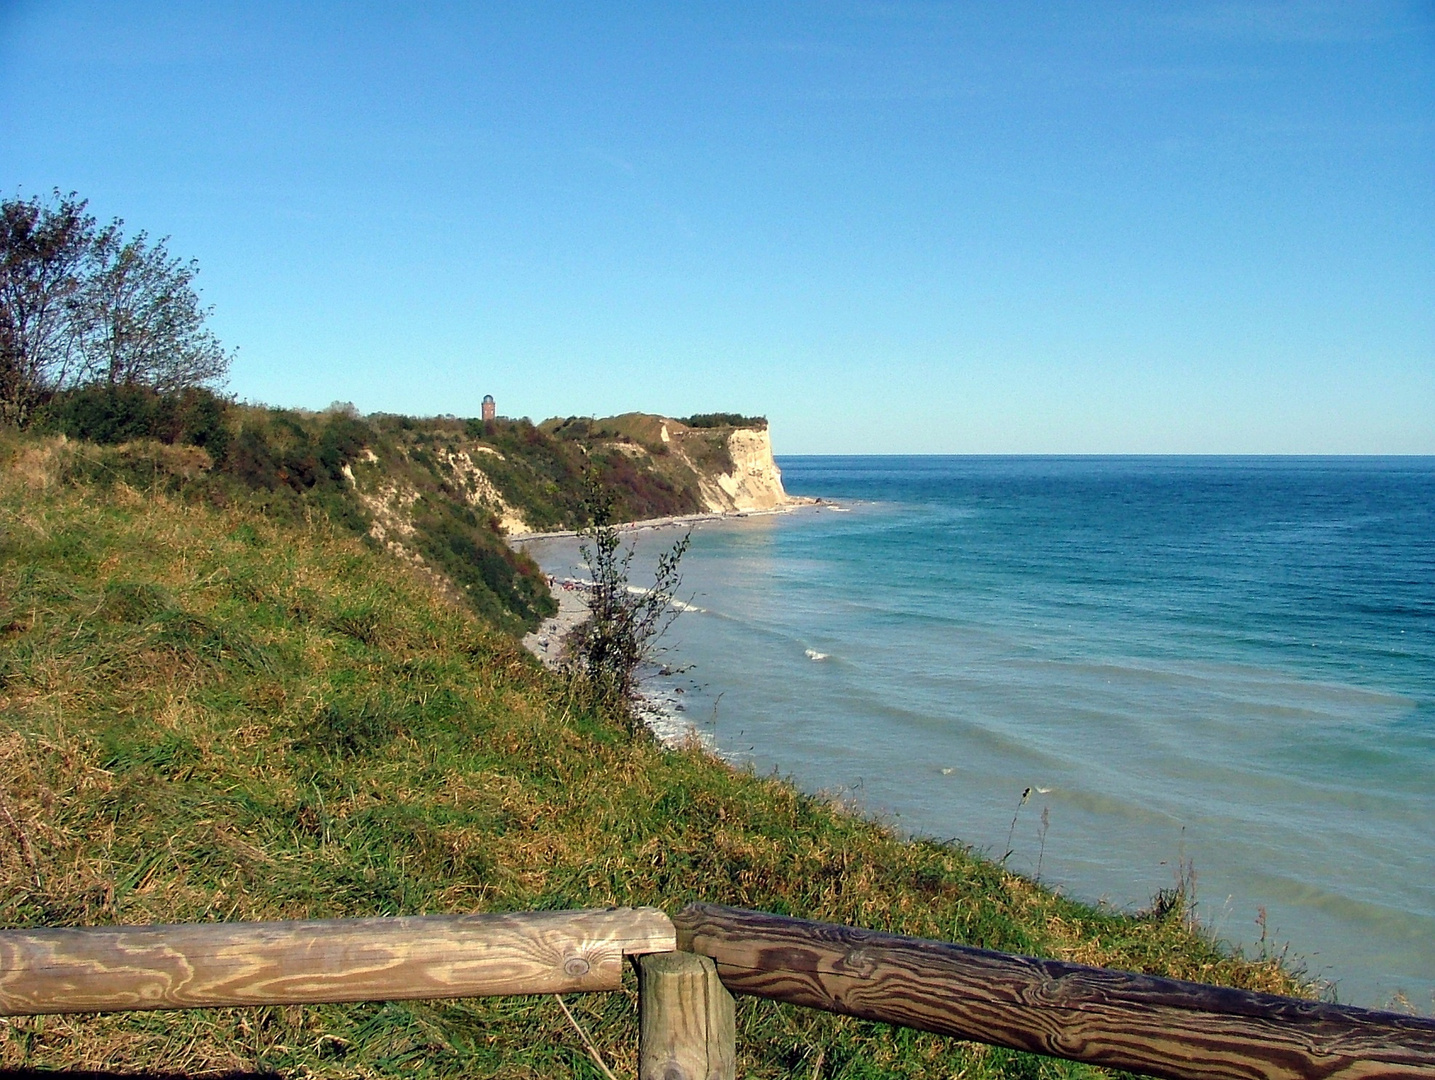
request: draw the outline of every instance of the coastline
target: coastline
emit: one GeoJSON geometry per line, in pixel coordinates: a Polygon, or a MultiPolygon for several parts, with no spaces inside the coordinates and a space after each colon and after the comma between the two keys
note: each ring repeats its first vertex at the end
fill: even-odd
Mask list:
{"type": "MultiPolygon", "coordinates": [[[[567,634],[585,618],[588,610],[585,595],[586,580],[572,577],[559,578],[549,575],[550,590],[560,606],[557,614],[543,620],[537,628],[523,637],[522,645],[550,670],[556,670],[563,661],[562,643],[567,634]]],[[[650,679],[640,679],[640,693],[636,708],[641,720],[661,745],[675,748],[704,737],[695,724],[682,715],[682,706],[668,695],[653,692],[650,679]]],[[[833,505],[819,498],[789,495],[786,504],[767,509],[727,512],[709,512],[644,519],[615,525],[620,534],[679,528],[737,519],[773,516],[833,505]]],[[[583,536],[582,529],[511,534],[504,539],[518,551],[525,542],[571,539],[583,536]]]]}
{"type": "MultiPolygon", "coordinates": [[[[12,925],[95,909],[96,887],[146,863],[152,887],[117,890],[113,918],[125,924],[170,925],[210,913],[249,922],[395,911],[527,910],[553,898],[582,909],[662,903],[684,894],[860,926],[874,923],[917,937],[1016,943],[1039,954],[1278,991],[1292,984],[1275,967],[1227,960],[1173,921],[1126,921],[1009,879],[956,846],[902,844],[883,824],[836,814],[823,798],[701,753],[663,754],[648,739],[624,740],[570,715],[558,680],[542,679],[465,609],[371,545],[241,500],[223,509],[198,499],[183,514],[160,488],[128,498],[117,516],[105,488],[63,480],[53,442],[9,435],[0,480],[0,514],[43,516],[48,531],[19,530],[0,560],[0,580],[20,580],[40,566],[44,617],[14,633],[8,697],[15,719],[0,750],[15,781],[5,794],[39,855],[32,866],[13,843],[0,865],[12,925]],[[155,677],[153,626],[122,608],[98,618],[96,602],[119,585],[142,597],[180,595],[170,644],[182,678],[155,677]],[[362,622],[311,617],[315,611],[361,612],[362,622]],[[266,661],[307,654],[325,657],[317,666],[266,661]],[[75,550],[104,551],[112,562],[70,558],[75,550]],[[211,633],[239,647],[218,657],[211,633]],[[126,659],[96,668],[95,654],[126,659]]],[[[178,1012],[159,1029],[143,1018],[79,1017],[60,1028],[17,1016],[0,1052],[7,1069],[184,1067],[195,1073],[278,1067],[287,1073],[337,1077],[359,1065],[375,1076],[412,1077],[413,1053],[428,1055],[443,1075],[548,1075],[572,1062],[575,1043],[552,1049],[552,1015],[477,998],[454,1018],[396,1015],[376,1027],[369,1006],[328,1008],[321,1033],[294,1010],[276,1010],[270,1042],[241,1041],[196,1013],[178,1012]],[[493,1037],[474,1042],[461,1034],[475,1023],[493,1037]]],[[[893,1071],[981,1074],[983,1059],[957,1040],[920,1045],[813,1011],[796,1030],[781,1012],[752,1017],[740,1067],[759,1076],[789,1075],[793,1045],[825,1047],[830,1058],[893,1071]]],[[[632,1026],[599,1024],[591,1037],[602,1055],[632,1075],[632,1026]]],[[[722,527],[724,533],[781,531],[761,522],[722,527]]]]}
{"type": "MultiPolygon", "coordinates": [[[[1217,935],[1252,951],[1289,945],[1312,979],[1336,982],[1342,1000],[1382,1009],[1400,992],[1425,1013],[1432,1009],[1431,915],[1426,884],[1411,868],[1431,864],[1430,791],[1419,779],[1430,760],[1431,639],[1412,601],[1430,598],[1406,573],[1429,544],[1409,508],[1430,491],[1430,471],[1383,464],[1147,459],[869,459],[841,462],[815,458],[783,464],[797,492],[831,494],[856,512],[708,528],[685,563],[685,590],[714,613],[674,624],[669,645],[694,674],[654,680],[664,689],[681,684],[685,715],[760,774],[793,775],[806,791],[854,791],[863,806],[913,834],[958,838],[1006,860],[1006,867],[1129,910],[1141,910],[1187,860],[1200,871],[1202,917],[1217,935]],[[1381,603],[1353,609],[1341,566],[1358,572],[1381,603]],[[1134,492],[1127,514],[1109,515],[1111,491],[1134,492]],[[1233,567],[1246,573],[1241,591],[1229,588],[1233,567]]],[[[574,540],[541,550],[545,565],[562,574],[574,540]]],[[[662,532],[638,539],[647,560],[672,537],[662,532]]]]}
{"type": "MultiPolygon", "coordinates": [[[[789,495],[787,503],[772,508],[725,512],[719,511],[705,511],[692,514],[658,517],[615,524],[614,528],[621,532],[637,532],[720,521],[787,514],[809,507],[825,505],[822,499],[789,495]]],[[[555,530],[505,534],[504,540],[511,546],[530,541],[572,538],[582,536],[585,530],[555,530]]]]}
{"type": "Polygon", "coordinates": [[[550,669],[557,669],[562,659],[562,642],[567,633],[579,624],[586,615],[588,610],[584,594],[585,583],[573,578],[550,579],[550,589],[559,605],[558,613],[542,621],[537,629],[525,635],[522,641],[523,645],[550,669]]]}
{"type": "MultiPolygon", "coordinates": [[[[559,603],[558,613],[542,622],[537,630],[525,635],[522,644],[550,670],[558,670],[563,660],[562,639],[586,617],[585,586],[589,583],[577,578],[554,579],[552,589],[559,603]]],[[[695,724],[683,715],[683,707],[673,696],[654,689],[651,676],[658,673],[650,669],[647,678],[640,678],[638,698],[634,706],[638,717],[660,745],[670,748],[680,748],[698,739],[710,750],[714,749],[695,724]]]]}

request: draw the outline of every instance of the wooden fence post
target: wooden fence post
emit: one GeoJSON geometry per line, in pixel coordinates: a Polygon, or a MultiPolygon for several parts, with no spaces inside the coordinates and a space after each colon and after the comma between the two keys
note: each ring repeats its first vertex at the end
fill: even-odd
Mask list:
{"type": "Polygon", "coordinates": [[[709,957],[680,952],[646,954],[637,958],[640,1020],[639,1080],[735,1080],[735,1022],[733,998],[719,980],[715,964],[709,957]]]}

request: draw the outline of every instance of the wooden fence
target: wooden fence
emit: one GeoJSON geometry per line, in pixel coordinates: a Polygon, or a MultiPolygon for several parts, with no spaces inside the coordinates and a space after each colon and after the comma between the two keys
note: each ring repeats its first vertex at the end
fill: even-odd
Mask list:
{"type": "Polygon", "coordinates": [[[619,989],[625,956],[639,969],[639,1080],[727,1080],[735,1075],[734,992],[1038,1053],[1182,1080],[1435,1077],[1435,1021],[1048,961],[700,903],[671,919],[655,908],[269,923],[0,931],[0,1015],[608,991],[619,989]]]}
{"type": "Polygon", "coordinates": [[[723,984],[732,991],[1026,1051],[1177,1079],[1435,1077],[1435,1020],[1419,1018],[1083,966],[698,903],[676,916],[680,947],[713,958],[723,984]]]}

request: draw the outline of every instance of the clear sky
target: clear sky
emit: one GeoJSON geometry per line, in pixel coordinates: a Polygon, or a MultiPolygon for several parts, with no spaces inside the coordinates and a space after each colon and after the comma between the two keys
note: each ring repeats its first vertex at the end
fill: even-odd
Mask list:
{"type": "Polygon", "coordinates": [[[778,452],[1164,452],[1435,453],[1435,3],[1137,3],[503,4],[0,2],[0,194],[78,190],[98,216],[171,237],[172,252],[198,258],[215,329],[238,353],[229,389],[243,399],[314,408],[349,399],[363,410],[475,415],[486,391],[509,416],[736,411],[769,415],[778,452]]]}

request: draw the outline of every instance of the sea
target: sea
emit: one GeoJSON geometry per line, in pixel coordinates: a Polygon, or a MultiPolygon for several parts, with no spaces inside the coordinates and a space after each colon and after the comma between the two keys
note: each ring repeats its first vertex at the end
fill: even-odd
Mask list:
{"type": "MultiPolygon", "coordinates": [[[[730,761],[843,801],[905,833],[963,843],[1076,898],[1138,912],[1162,889],[1194,889],[1197,916],[1210,933],[1251,955],[1281,953],[1341,1002],[1435,1015],[1435,457],[780,457],[786,490],[823,500],[808,509],[698,524],[682,564],[684,609],[667,630],[645,685],[665,711],[669,734],[685,728],[730,761]]],[[[583,576],[577,541],[550,539],[528,545],[550,574],[583,576]]],[[[640,586],[673,529],[634,530],[633,583],[640,586]]]]}

